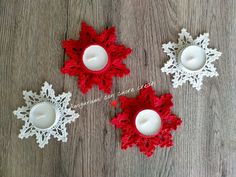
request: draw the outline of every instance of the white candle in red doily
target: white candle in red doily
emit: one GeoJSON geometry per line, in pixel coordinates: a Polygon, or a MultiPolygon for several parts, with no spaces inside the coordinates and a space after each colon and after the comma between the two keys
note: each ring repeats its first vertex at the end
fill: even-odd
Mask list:
{"type": "Polygon", "coordinates": [[[206,62],[206,54],[203,48],[194,45],[190,45],[185,48],[179,53],[178,60],[180,66],[184,69],[188,71],[197,71],[203,68],[206,62]]]}
{"type": "Polygon", "coordinates": [[[102,46],[98,45],[91,45],[85,49],[82,57],[84,65],[90,70],[93,71],[99,71],[105,68],[108,63],[108,55],[106,51],[102,46]]]}
{"type": "Polygon", "coordinates": [[[161,119],[159,115],[156,111],[149,109],[145,109],[141,111],[136,115],[135,121],[135,125],[138,131],[142,134],[146,136],[150,136],[154,135],[158,133],[161,127],[161,119]]]}
{"type": "Polygon", "coordinates": [[[31,108],[29,116],[30,122],[36,127],[40,129],[47,129],[51,127],[57,123],[57,116],[58,112],[53,105],[53,104],[46,102],[42,102],[37,104],[36,104],[31,108]]]}

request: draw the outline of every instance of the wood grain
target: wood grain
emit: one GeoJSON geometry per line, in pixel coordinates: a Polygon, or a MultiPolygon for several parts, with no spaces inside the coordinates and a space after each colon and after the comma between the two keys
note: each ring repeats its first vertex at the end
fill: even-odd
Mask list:
{"type": "MultiPolygon", "coordinates": [[[[236,2],[232,0],[145,0],[50,0],[0,0],[0,124],[0,177],[7,177],[126,177],[130,176],[144,177],[236,177],[236,71],[236,2]],[[58,93],[65,90],[73,93],[72,104],[79,104],[105,95],[95,87],[85,96],[77,88],[77,78],[61,75],[59,69],[67,58],[60,44],[63,39],[79,37],[80,24],[83,19],[98,30],[113,25],[117,27],[118,40],[134,49],[133,53],[126,61],[127,66],[132,70],[130,76],[114,80],[112,93],[116,93],[131,88],[139,86],[148,81],[156,82],[155,88],[159,94],[170,92],[174,95],[175,106],[173,112],[183,118],[184,124],[175,135],[175,146],[170,149],[158,149],[152,158],[148,159],[135,148],[123,152],[120,148],[120,132],[109,124],[109,119],[120,111],[109,106],[109,101],[104,101],[86,106],[78,110],[81,116],[76,122],[68,126],[68,143],[61,143],[53,140],[42,150],[38,148],[34,138],[19,140],[18,134],[23,122],[16,119],[12,113],[14,109],[24,104],[22,97],[22,90],[33,90],[38,91],[45,79],[52,84],[58,93]],[[176,89],[171,86],[170,76],[163,74],[160,70],[167,58],[161,48],[162,43],[169,41],[177,41],[178,33],[183,26],[195,37],[201,32],[210,32],[210,46],[218,48],[223,54],[220,60],[215,62],[219,73],[219,77],[205,79],[203,88],[199,93],[188,84],[176,89]]],[[[137,93],[129,93],[128,96],[133,96],[137,93]]]]}

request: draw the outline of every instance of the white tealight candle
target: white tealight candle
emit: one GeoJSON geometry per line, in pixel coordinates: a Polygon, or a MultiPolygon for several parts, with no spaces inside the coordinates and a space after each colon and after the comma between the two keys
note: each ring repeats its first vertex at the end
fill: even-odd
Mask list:
{"type": "Polygon", "coordinates": [[[108,55],[106,51],[102,46],[98,45],[91,45],[84,50],[83,57],[82,57],[84,65],[90,70],[95,71],[99,71],[103,69],[107,65],[108,61],[108,55]]]}
{"type": "Polygon", "coordinates": [[[200,47],[195,45],[190,45],[185,48],[179,53],[179,57],[178,61],[180,65],[181,66],[186,70],[191,72],[197,71],[203,68],[206,62],[206,54],[203,48],[200,47]]]}
{"type": "Polygon", "coordinates": [[[137,114],[135,121],[135,125],[138,131],[142,134],[146,136],[150,136],[154,135],[158,133],[161,127],[161,119],[159,115],[156,111],[149,109],[145,109],[141,111],[137,114]]]}
{"type": "Polygon", "coordinates": [[[30,112],[29,118],[31,123],[36,127],[40,129],[46,129],[52,127],[57,121],[57,114],[58,114],[55,108],[51,103],[46,102],[42,102],[33,106],[30,112]]]}

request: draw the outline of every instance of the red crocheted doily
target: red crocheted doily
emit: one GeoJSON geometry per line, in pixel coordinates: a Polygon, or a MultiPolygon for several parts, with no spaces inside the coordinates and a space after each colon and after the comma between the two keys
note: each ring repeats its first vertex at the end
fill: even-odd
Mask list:
{"type": "Polygon", "coordinates": [[[65,60],[64,67],[60,69],[63,74],[68,74],[71,76],[78,76],[78,85],[83,93],[85,93],[90,89],[91,89],[94,84],[98,85],[99,89],[103,91],[108,94],[111,92],[112,82],[112,77],[115,76],[123,77],[125,75],[129,74],[130,71],[122,61],[130,54],[132,50],[122,45],[116,44],[115,26],[103,31],[102,33],[98,34],[93,27],[89,26],[84,22],[82,22],[81,26],[80,36],[79,40],[75,40],[71,39],[63,41],[62,44],[66,54],[70,57],[66,62],[65,60]],[[98,45],[103,47],[107,53],[109,62],[108,66],[100,71],[92,71],[85,67],[82,60],[83,53],[85,49],[92,45],[98,45]]]}
{"type": "Polygon", "coordinates": [[[119,98],[121,106],[122,112],[112,119],[111,123],[122,130],[121,141],[121,148],[126,149],[133,146],[133,145],[137,145],[142,153],[143,153],[147,156],[152,156],[156,146],[163,147],[169,147],[173,146],[173,138],[171,132],[176,129],[183,121],[175,115],[171,113],[171,108],[173,105],[172,100],[172,96],[170,93],[159,96],[155,95],[155,92],[151,86],[148,87],[142,89],[137,97],[133,98],[128,98],[124,96],[120,96],[119,98]],[[151,109],[157,112],[160,116],[162,125],[161,128],[157,134],[153,136],[146,136],[142,135],[138,132],[136,130],[135,124],[133,120],[134,116],[142,109],[151,109]]]}

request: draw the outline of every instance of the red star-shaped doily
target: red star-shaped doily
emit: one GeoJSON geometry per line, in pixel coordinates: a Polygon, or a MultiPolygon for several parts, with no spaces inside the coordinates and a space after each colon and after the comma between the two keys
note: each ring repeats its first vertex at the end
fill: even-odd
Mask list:
{"type": "Polygon", "coordinates": [[[141,91],[138,96],[134,98],[128,98],[124,96],[120,96],[119,98],[121,106],[120,106],[123,112],[120,113],[115,117],[110,122],[122,130],[121,141],[121,148],[126,149],[133,146],[133,145],[137,145],[142,153],[143,153],[147,156],[152,156],[156,146],[163,147],[169,147],[173,146],[173,139],[171,132],[176,129],[183,121],[175,115],[171,113],[171,108],[173,105],[172,100],[172,96],[170,93],[159,96],[155,95],[155,92],[151,86],[139,90],[141,91]],[[137,129],[134,122],[135,115],[141,110],[145,109],[150,109],[157,112],[159,114],[161,121],[161,127],[159,131],[155,135],[151,136],[146,136],[140,133],[137,129]]]}
{"type": "Polygon", "coordinates": [[[108,94],[111,92],[112,82],[112,77],[115,76],[123,77],[125,75],[129,74],[130,71],[122,61],[130,54],[132,50],[122,45],[117,44],[116,41],[115,27],[112,27],[98,34],[93,27],[89,26],[84,22],[82,22],[81,26],[80,36],[80,40],[75,40],[71,39],[63,41],[62,45],[65,49],[65,53],[70,57],[66,62],[65,60],[64,67],[60,69],[63,74],[68,74],[71,76],[78,76],[78,85],[83,93],[85,93],[90,89],[91,89],[93,85],[98,85],[99,89],[103,91],[108,94]],[[85,49],[92,45],[97,45],[102,47],[106,51],[108,58],[108,62],[106,66],[101,70],[97,71],[93,71],[87,68],[83,62],[83,56],[85,49]]]}

